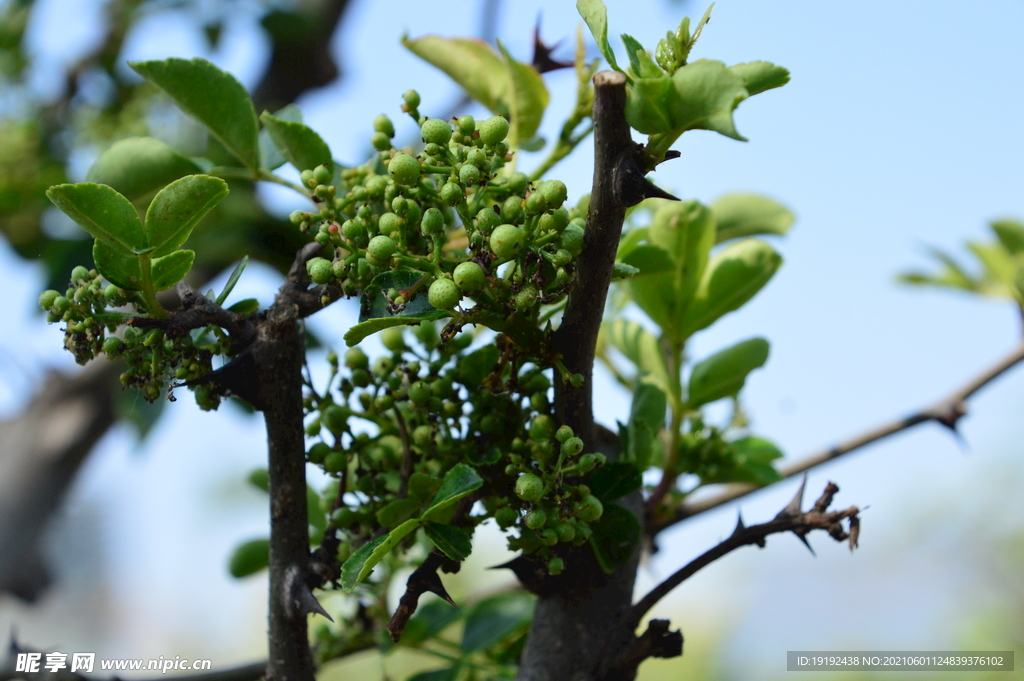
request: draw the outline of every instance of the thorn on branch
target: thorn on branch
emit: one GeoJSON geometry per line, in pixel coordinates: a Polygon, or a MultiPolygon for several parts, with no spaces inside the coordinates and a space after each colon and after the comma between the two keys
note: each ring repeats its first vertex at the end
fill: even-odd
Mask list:
{"type": "Polygon", "coordinates": [[[414,614],[417,608],[419,599],[422,594],[428,591],[437,595],[454,607],[458,607],[446,590],[437,572],[439,568],[443,569],[447,572],[457,571],[445,563],[455,562],[436,552],[429,554],[422,564],[412,573],[407,581],[406,590],[402,596],[394,614],[386,627],[392,640],[397,643],[400,639],[409,620],[414,614]]]}
{"type": "Polygon", "coordinates": [[[282,596],[285,600],[285,610],[289,617],[297,619],[311,613],[320,614],[333,623],[333,618],[328,614],[313,594],[305,578],[303,569],[296,565],[291,565],[286,572],[282,596]]]}
{"type": "Polygon", "coordinates": [[[541,39],[540,34],[541,18],[539,14],[533,33],[533,39],[534,51],[531,65],[541,74],[552,71],[565,68],[572,68],[575,63],[556,60],[550,55],[561,45],[560,41],[548,47],[541,39]]]}

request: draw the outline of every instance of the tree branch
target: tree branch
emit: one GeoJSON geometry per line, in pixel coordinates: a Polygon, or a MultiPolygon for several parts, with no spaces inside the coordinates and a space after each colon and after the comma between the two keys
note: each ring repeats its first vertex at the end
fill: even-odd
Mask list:
{"type": "MultiPolygon", "coordinates": [[[[790,478],[870,444],[923,423],[935,421],[955,432],[959,419],[967,413],[967,400],[991,382],[1024,360],[1024,342],[1013,351],[958,389],[930,407],[880,426],[780,470],[783,479],[790,478]]],[[[683,503],[669,519],[656,519],[646,528],[651,537],[677,523],[728,503],[764,488],[747,485],[732,485],[719,494],[700,501],[683,503]]]]}
{"type": "Polygon", "coordinates": [[[746,545],[755,544],[763,548],[767,536],[782,532],[793,532],[811,549],[804,536],[814,530],[825,530],[837,541],[849,540],[851,551],[856,547],[859,533],[859,509],[855,506],[840,511],[826,512],[839,488],[830,481],[812,508],[805,513],[800,510],[802,496],[806,478],[793,499],[772,521],[752,526],[745,527],[741,517],[730,537],[687,564],[653,589],[634,606],[632,612],[634,628],[653,606],[675,588],[702,568],[732,551],[746,545]],[[850,527],[848,532],[843,529],[841,522],[848,518],[850,527]]]}

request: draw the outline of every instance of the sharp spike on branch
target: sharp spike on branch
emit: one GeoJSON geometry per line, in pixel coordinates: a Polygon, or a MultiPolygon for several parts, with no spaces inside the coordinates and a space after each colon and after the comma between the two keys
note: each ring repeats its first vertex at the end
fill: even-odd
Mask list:
{"type": "Polygon", "coordinates": [[[807,481],[807,473],[805,472],[800,486],[794,496],[784,509],[777,514],[776,518],[797,516],[801,514],[802,500],[807,481]]]}
{"type": "Polygon", "coordinates": [[[322,615],[330,621],[334,622],[333,618],[328,613],[319,602],[307,586],[305,589],[301,589],[298,596],[300,607],[304,613],[313,613],[322,615]]]}
{"type": "Polygon", "coordinates": [[[659,198],[676,201],[682,200],[658,187],[650,181],[645,179],[642,186],[643,187],[642,191],[644,198],[659,198]]]}
{"type": "Polygon", "coordinates": [[[805,535],[798,532],[794,530],[793,532],[798,538],[807,548],[811,552],[812,556],[816,557],[816,554],[812,547],[807,540],[805,535]]]}
{"type": "Polygon", "coordinates": [[[733,531],[733,536],[740,534],[746,527],[743,521],[741,513],[738,513],[736,526],[733,531]]]}
{"type": "Polygon", "coordinates": [[[546,45],[540,37],[541,15],[539,12],[533,34],[534,53],[531,65],[541,74],[555,70],[574,67],[574,63],[554,59],[551,55],[560,45],[561,41],[557,42],[550,46],[546,45]]]}
{"type": "Polygon", "coordinates": [[[853,552],[858,547],[860,527],[859,517],[856,515],[850,516],[849,525],[849,543],[850,551],[853,552]]]}
{"type": "Polygon", "coordinates": [[[426,577],[426,582],[425,586],[426,590],[434,593],[454,607],[458,607],[456,603],[447,592],[439,575],[435,572],[431,572],[426,577]]]}

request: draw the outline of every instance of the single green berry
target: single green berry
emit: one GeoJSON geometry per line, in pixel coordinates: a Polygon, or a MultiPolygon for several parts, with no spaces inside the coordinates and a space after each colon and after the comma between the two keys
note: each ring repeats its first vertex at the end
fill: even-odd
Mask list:
{"type": "Polygon", "coordinates": [[[424,145],[424,154],[430,157],[435,157],[439,156],[442,152],[442,147],[432,142],[430,142],[424,145]]]}
{"type": "Polygon", "coordinates": [[[106,339],[105,339],[102,345],[102,350],[105,355],[113,359],[118,357],[122,352],[124,345],[123,341],[115,337],[111,337],[106,339]]]}
{"type": "Polygon", "coordinates": [[[506,185],[509,190],[515,194],[522,194],[525,190],[529,182],[529,178],[525,173],[519,172],[515,172],[510,175],[506,181],[506,185]]]}
{"type": "Polygon", "coordinates": [[[555,253],[552,259],[552,264],[559,268],[563,267],[571,262],[573,257],[571,253],[564,249],[558,249],[555,253]]]}
{"type": "Polygon", "coordinates": [[[517,480],[515,486],[515,493],[521,499],[528,502],[536,502],[543,496],[544,490],[544,483],[538,476],[532,473],[526,473],[517,480]]]}
{"type": "Polygon", "coordinates": [[[504,118],[500,116],[493,116],[480,123],[479,131],[481,140],[487,145],[495,145],[503,141],[506,137],[509,131],[509,122],[504,118]]]}
{"type": "Polygon", "coordinates": [[[417,381],[411,385],[408,391],[408,395],[411,402],[418,406],[425,406],[429,400],[431,393],[429,387],[423,381],[417,381]]]}
{"type": "Polygon", "coordinates": [[[529,428],[530,439],[536,440],[549,439],[555,434],[555,422],[549,415],[542,414],[535,417],[531,422],[529,428]]]}
{"type": "Polygon", "coordinates": [[[480,180],[481,175],[480,171],[476,166],[466,163],[460,168],[459,177],[461,183],[467,186],[477,184],[480,180]]]}
{"type": "Polygon", "coordinates": [[[525,523],[528,528],[536,530],[542,528],[547,520],[547,515],[542,508],[535,508],[526,515],[525,523]]]}
{"type": "Polygon", "coordinates": [[[424,212],[421,221],[421,232],[425,235],[440,233],[444,227],[444,217],[440,210],[434,207],[430,207],[424,212]]]}
{"type": "Polygon", "coordinates": [[[354,511],[347,507],[342,507],[333,511],[331,515],[331,520],[338,528],[346,528],[351,526],[354,524],[358,517],[354,511]]]}
{"type": "Polygon", "coordinates": [[[507,198],[502,205],[501,210],[501,215],[504,221],[509,222],[517,222],[522,215],[523,211],[522,203],[523,203],[521,196],[516,195],[512,195],[507,198]]]}
{"type": "Polygon", "coordinates": [[[340,451],[333,451],[326,456],[323,462],[323,466],[326,471],[330,473],[341,473],[346,469],[347,463],[347,459],[345,453],[340,451]]]}
{"type": "Polygon", "coordinates": [[[367,247],[367,254],[374,260],[380,262],[388,262],[397,249],[395,242],[389,236],[379,235],[371,239],[367,247]]]}
{"type": "Polygon", "coordinates": [[[434,143],[440,146],[447,145],[451,138],[452,134],[452,128],[446,121],[439,119],[427,119],[421,126],[421,135],[424,142],[434,143]]]}
{"type": "Polygon", "coordinates": [[[464,135],[472,135],[476,125],[474,117],[470,115],[463,115],[457,119],[457,126],[460,132],[464,135]]]}
{"type": "Polygon", "coordinates": [[[453,273],[453,280],[458,287],[463,291],[468,292],[474,292],[482,289],[486,282],[486,276],[480,265],[475,262],[468,261],[459,264],[455,269],[453,273]]]}
{"type": "Polygon", "coordinates": [[[60,295],[58,291],[52,290],[47,290],[42,293],[39,298],[39,305],[44,310],[49,310],[60,295]]]}
{"type": "Polygon", "coordinates": [[[364,247],[368,243],[366,230],[361,223],[351,220],[346,220],[341,227],[342,235],[348,240],[354,243],[358,246],[362,245],[364,247]]]}
{"type": "Polygon", "coordinates": [[[500,261],[506,261],[516,256],[523,247],[524,236],[522,230],[511,224],[502,224],[494,229],[490,236],[489,243],[491,250],[500,261]]]}
{"type": "Polygon", "coordinates": [[[324,258],[316,257],[307,262],[307,272],[315,284],[326,284],[331,280],[332,274],[332,262],[324,258]]]}
{"type": "Polygon", "coordinates": [[[372,147],[379,151],[388,151],[391,147],[391,138],[383,132],[374,132],[371,138],[372,147]]]}
{"type": "Polygon", "coordinates": [[[546,394],[542,392],[537,392],[530,396],[530,405],[533,410],[539,412],[547,412],[550,407],[550,403],[546,394]]]}
{"type": "Polygon", "coordinates": [[[576,506],[576,517],[585,522],[593,522],[599,519],[603,513],[603,504],[598,498],[592,495],[588,495],[580,502],[576,506]]]}
{"type": "Polygon", "coordinates": [[[108,284],[104,289],[104,296],[108,302],[112,302],[122,300],[124,297],[118,287],[113,284],[108,284]]]}
{"type": "Polygon", "coordinates": [[[369,361],[366,355],[362,349],[357,346],[346,351],[344,358],[345,366],[351,369],[366,369],[369,365],[369,361]]]}
{"type": "Polygon", "coordinates": [[[497,509],[494,516],[496,521],[501,529],[505,529],[514,524],[518,518],[518,513],[512,508],[508,506],[497,509]]]}
{"type": "Polygon", "coordinates": [[[313,171],[313,176],[318,185],[329,185],[331,182],[331,171],[324,165],[318,165],[313,171]]]}
{"type": "Polygon", "coordinates": [[[431,426],[427,425],[420,425],[415,428],[412,434],[413,443],[420,447],[425,447],[429,445],[431,441],[433,433],[431,426]]]}
{"type": "Polygon", "coordinates": [[[406,349],[407,347],[404,341],[403,328],[401,326],[384,329],[381,334],[381,341],[384,346],[393,352],[399,352],[406,349]]]}
{"type": "Polygon", "coordinates": [[[387,394],[381,394],[376,397],[373,404],[377,411],[384,411],[391,408],[394,403],[392,396],[387,394]]]}
{"type": "Polygon", "coordinates": [[[80,280],[86,280],[91,278],[88,269],[83,266],[77,266],[72,270],[71,277],[71,281],[76,282],[80,280]]]}
{"type": "Polygon", "coordinates": [[[573,523],[560,523],[555,529],[560,542],[570,542],[575,538],[576,532],[575,527],[573,523]]]}
{"type": "Polygon", "coordinates": [[[378,199],[382,198],[388,185],[388,180],[385,176],[375,175],[370,177],[366,181],[365,185],[369,198],[378,199]]]}
{"type": "Polygon", "coordinates": [[[382,133],[386,135],[389,139],[395,137],[395,130],[392,122],[388,116],[384,114],[380,114],[374,119],[373,126],[375,132],[382,133]]]}
{"type": "Polygon", "coordinates": [[[540,184],[538,191],[544,198],[550,209],[555,209],[560,208],[567,198],[567,189],[565,184],[558,180],[546,180],[540,184]]]}
{"type": "Polygon", "coordinates": [[[527,283],[515,295],[513,299],[513,305],[518,311],[523,312],[530,310],[535,304],[539,296],[538,290],[533,284],[527,283]]]}
{"type": "Polygon", "coordinates": [[[403,100],[406,106],[411,110],[417,110],[421,101],[420,96],[416,90],[408,90],[403,95],[403,100]]]}
{"type": "Polygon", "coordinates": [[[558,544],[558,538],[555,530],[549,528],[537,533],[540,538],[542,543],[542,544],[549,547],[558,544]]]}
{"type": "Polygon", "coordinates": [[[346,430],[348,413],[346,409],[336,404],[330,404],[322,409],[320,417],[321,424],[335,435],[339,435],[346,430]]]}
{"type": "Polygon", "coordinates": [[[324,460],[332,451],[330,446],[323,442],[317,442],[308,450],[307,457],[310,462],[316,464],[321,464],[324,460]]]}
{"type": "Polygon", "coordinates": [[[525,203],[526,209],[528,214],[535,215],[543,212],[548,209],[548,204],[546,199],[542,193],[535,190],[529,194],[525,203]]]}
{"type": "Polygon", "coordinates": [[[302,184],[307,186],[311,188],[317,184],[314,178],[313,171],[309,169],[301,171],[300,176],[302,184]]]}
{"type": "Polygon", "coordinates": [[[388,165],[388,173],[397,184],[408,186],[413,186],[418,183],[420,174],[420,166],[418,161],[413,157],[407,154],[398,154],[391,159],[388,165]]]}
{"type": "Polygon", "coordinates": [[[555,434],[555,438],[558,442],[563,443],[570,438],[574,437],[574,433],[572,428],[566,425],[563,425],[557,429],[555,434]]]}
{"type": "Polygon", "coordinates": [[[351,379],[354,386],[358,388],[364,388],[369,385],[371,378],[369,372],[365,369],[355,369],[352,373],[351,379]]]}
{"type": "Polygon", "coordinates": [[[584,232],[583,228],[576,224],[570,223],[561,234],[559,240],[559,247],[566,250],[574,257],[578,256],[582,253],[584,246],[584,232]]]}
{"type": "Polygon", "coordinates": [[[571,437],[562,442],[562,452],[567,456],[572,457],[577,455],[582,451],[584,444],[581,438],[575,437],[571,437]]]}
{"type": "MultiPolygon", "coordinates": [[[[402,219],[395,213],[390,212],[382,214],[378,220],[378,231],[383,235],[388,235],[399,230],[399,228],[403,223],[402,219]]],[[[397,197],[396,201],[401,197],[397,197]]]]}
{"type": "Polygon", "coordinates": [[[449,279],[436,279],[430,286],[428,292],[428,301],[434,308],[449,310],[454,309],[458,303],[461,297],[461,292],[455,282],[449,279]]]}
{"type": "Polygon", "coordinates": [[[555,556],[548,561],[547,567],[550,574],[556,576],[561,574],[564,569],[564,561],[562,557],[555,556]]]}
{"type": "Polygon", "coordinates": [[[465,199],[465,190],[458,183],[449,181],[444,184],[440,191],[440,198],[445,203],[453,206],[459,203],[465,199]]]}
{"type": "Polygon", "coordinates": [[[485,234],[489,234],[496,227],[502,223],[502,220],[494,210],[490,208],[483,208],[477,213],[476,222],[477,229],[485,234]]]}
{"type": "Polygon", "coordinates": [[[465,162],[482,170],[488,168],[488,161],[486,153],[482,149],[472,148],[466,155],[465,162]]]}

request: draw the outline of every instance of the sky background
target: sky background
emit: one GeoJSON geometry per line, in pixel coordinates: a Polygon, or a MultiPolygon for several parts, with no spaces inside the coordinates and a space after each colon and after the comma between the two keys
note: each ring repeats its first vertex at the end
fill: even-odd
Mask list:
{"type": "MultiPolygon", "coordinates": [[[[794,460],[943,397],[1017,345],[1022,322],[1008,303],[896,285],[896,272],[929,266],[925,245],[961,252],[964,239],[989,239],[988,219],[1024,215],[1022,2],[765,2],[721,0],[692,55],[732,63],[765,59],[790,68],[792,83],[743,102],[735,117],[747,144],[699,130],[677,142],[683,158],[662,165],[654,181],[681,197],[709,202],[732,190],[766,194],[788,205],[798,217],[792,233],[776,243],[786,264],[753,302],[695,338],[691,353],[698,359],[755,334],[772,341],[770,361],[749,378],[744,396],[756,432],[774,441],[794,460]]],[[[1004,550],[1024,535],[1024,504],[1021,500],[1024,372],[1017,369],[975,397],[962,424],[963,447],[936,425],[925,425],[811,472],[807,496],[815,498],[829,479],[842,488],[835,504],[864,506],[860,551],[852,554],[823,535],[812,537],[816,559],[792,536],[773,537],[765,550],[743,549],[687,582],[657,609],[687,636],[683,659],[645,664],[647,679],[678,671],[735,678],[782,676],[786,650],[925,650],[997,647],[999,636],[980,633],[974,622],[1006,601],[995,569],[1004,550]]],[[[266,532],[265,497],[243,484],[245,473],[265,460],[262,423],[229,407],[208,415],[184,398],[173,404],[141,448],[128,428],[112,431],[87,463],[52,533],[51,552],[59,583],[35,609],[0,599],[0,636],[16,622],[20,639],[42,649],[97,651],[99,657],[209,656],[217,668],[265,656],[265,577],[231,580],[225,567],[233,545],[266,532]]],[[[426,115],[444,111],[458,95],[454,84],[399,46],[401,34],[471,35],[477,31],[479,2],[354,1],[333,46],[346,71],[341,82],[300,99],[306,122],[321,134],[340,161],[362,161],[376,114],[388,112],[405,138],[413,134],[412,122],[400,115],[401,92],[416,86],[426,115]]],[[[18,412],[47,368],[73,369],[57,329],[47,327],[35,308],[43,272],[0,245],[0,315],[7,323],[0,340],[0,418],[18,412]]],[[[207,50],[195,17],[169,6],[137,24],[122,60],[204,56],[253,87],[268,56],[266,43],[248,12],[229,22],[217,53],[207,50]]],[[[39,57],[32,84],[46,94],[56,72],[95,44],[103,3],[83,0],[39,0],[29,38],[39,57]]],[[[737,510],[733,504],[662,534],[661,551],[641,568],[638,595],[731,532],[737,510]]],[[[498,33],[514,55],[528,61],[532,26],[542,7],[544,38],[568,38],[557,55],[569,59],[578,18],[571,1],[504,3],[498,33]]],[[[650,47],[686,13],[697,19],[705,5],[661,0],[608,1],[611,34],[628,33],[650,47]]],[[[571,107],[575,75],[565,70],[545,76],[553,97],[542,130],[550,139],[571,107]]],[[[748,523],[771,518],[796,490],[792,480],[747,498],[739,504],[748,523]]],[[[479,569],[503,561],[497,536],[492,553],[477,548],[454,590],[464,592],[505,578],[479,569]]],[[[552,174],[568,184],[571,200],[590,190],[591,148],[586,144],[552,174]]],[[[625,394],[604,377],[596,382],[598,419],[610,425],[629,412],[625,394]]],[[[234,295],[270,301],[278,275],[251,265],[234,295]]],[[[338,304],[314,320],[323,337],[339,338],[356,317],[354,305],[338,304]]],[[[283,214],[303,205],[273,186],[263,196],[283,214]]],[[[81,180],[93,155],[73,161],[81,180]]],[[[379,673],[380,663],[366,658],[363,673],[379,673]]]]}

